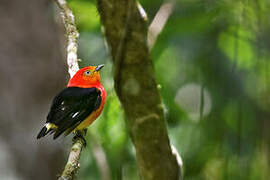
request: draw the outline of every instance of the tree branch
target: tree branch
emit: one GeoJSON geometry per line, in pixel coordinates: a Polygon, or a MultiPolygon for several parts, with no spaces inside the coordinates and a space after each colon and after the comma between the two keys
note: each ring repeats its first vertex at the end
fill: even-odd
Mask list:
{"type": "Polygon", "coordinates": [[[168,0],[163,3],[158,11],[155,16],[152,22],[149,27],[148,34],[148,41],[149,49],[151,50],[153,47],[159,34],[160,34],[164,27],[168,19],[172,13],[175,6],[175,0],[168,0]]]}
{"type": "Polygon", "coordinates": [[[80,155],[84,146],[84,140],[81,138],[77,138],[72,147],[69,155],[68,160],[63,171],[61,176],[57,179],[60,180],[72,180],[74,177],[79,168],[79,161],[80,155]]]}
{"type": "Polygon", "coordinates": [[[78,46],[77,39],[79,36],[79,34],[76,27],[75,20],[74,16],[71,10],[68,6],[66,0],[55,0],[55,1],[60,9],[61,9],[61,17],[63,21],[65,27],[67,38],[67,58],[68,70],[71,78],[79,69],[79,68],[77,56],[77,52],[78,46]]]}
{"type": "MultiPolygon", "coordinates": [[[[77,40],[79,34],[76,27],[74,16],[71,10],[68,6],[66,1],[64,0],[55,0],[58,6],[61,10],[61,17],[63,21],[65,27],[67,39],[67,58],[68,70],[71,78],[79,69],[79,68],[77,56],[77,51],[78,47],[77,40]]],[[[79,160],[81,152],[84,146],[84,141],[81,137],[77,137],[74,141],[69,155],[68,160],[62,173],[61,177],[58,178],[58,180],[72,180],[79,167],[79,160]]]]}
{"type": "Polygon", "coordinates": [[[96,163],[100,172],[101,178],[103,180],[110,180],[112,179],[109,164],[107,160],[106,155],[103,148],[98,142],[96,138],[91,133],[89,136],[90,142],[92,149],[93,155],[96,161],[96,163]]]}
{"type": "Polygon", "coordinates": [[[141,179],[148,180],[175,180],[180,178],[180,169],[175,156],[172,152],[170,145],[161,101],[154,75],[154,70],[148,47],[147,38],[148,29],[145,20],[138,9],[137,4],[135,0],[98,0],[98,8],[104,28],[105,35],[110,49],[115,69],[114,75],[115,87],[117,94],[123,106],[125,112],[127,125],[131,138],[136,150],[136,155],[139,172],[141,179]]]}

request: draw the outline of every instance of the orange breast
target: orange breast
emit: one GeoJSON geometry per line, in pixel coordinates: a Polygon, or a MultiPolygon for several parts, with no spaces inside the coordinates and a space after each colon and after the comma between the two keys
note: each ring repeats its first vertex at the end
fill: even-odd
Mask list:
{"type": "Polygon", "coordinates": [[[98,88],[101,92],[101,98],[102,98],[100,106],[97,110],[93,112],[81,123],[75,128],[75,132],[77,130],[81,130],[86,128],[90,125],[98,118],[102,111],[104,107],[106,99],[106,95],[107,95],[105,90],[102,85],[95,87],[98,88]]]}

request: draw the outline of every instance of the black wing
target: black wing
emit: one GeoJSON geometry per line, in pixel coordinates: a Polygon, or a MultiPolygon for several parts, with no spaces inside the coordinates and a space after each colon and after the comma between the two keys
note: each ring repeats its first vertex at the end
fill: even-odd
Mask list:
{"type": "Polygon", "coordinates": [[[52,123],[56,125],[58,129],[55,129],[54,139],[61,135],[64,131],[67,134],[71,132],[75,128],[84,120],[94,111],[100,107],[101,101],[101,95],[100,91],[96,88],[86,88],[72,87],[68,87],[61,92],[54,98],[49,114],[48,114],[46,123],[52,123]]]}

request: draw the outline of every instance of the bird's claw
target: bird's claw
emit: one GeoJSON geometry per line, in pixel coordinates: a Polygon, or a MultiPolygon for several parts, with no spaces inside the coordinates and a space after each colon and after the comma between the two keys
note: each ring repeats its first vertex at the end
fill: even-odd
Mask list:
{"type": "Polygon", "coordinates": [[[86,146],[87,142],[86,144],[85,136],[87,131],[87,129],[84,129],[80,131],[79,130],[75,132],[75,135],[72,140],[74,144],[78,139],[82,140],[83,146],[86,146]]]}

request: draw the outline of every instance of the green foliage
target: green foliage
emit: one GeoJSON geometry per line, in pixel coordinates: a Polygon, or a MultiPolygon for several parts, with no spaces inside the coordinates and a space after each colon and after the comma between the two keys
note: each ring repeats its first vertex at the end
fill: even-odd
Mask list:
{"type": "Polygon", "coordinates": [[[252,32],[241,28],[236,26],[231,26],[228,31],[220,34],[219,41],[218,41],[220,49],[225,53],[232,62],[236,61],[238,62],[234,62],[239,66],[239,68],[249,69],[253,67],[256,63],[254,60],[255,56],[255,52],[251,42],[255,40],[255,38],[252,32]]]}
{"type": "MultiPolygon", "coordinates": [[[[269,21],[270,5],[269,1],[223,0],[219,1],[185,0],[178,0],[173,13],[159,37],[152,51],[156,78],[161,88],[160,90],[165,108],[165,114],[168,121],[168,131],[172,142],[179,151],[183,159],[185,179],[212,179],[263,180],[269,178],[269,145],[270,139],[269,128],[270,100],[270,45],[270,25],[269,21]],[[185,102],[179,102],[178,96],[184,86],[191,87],[189,95],[185,95],[185,102]],[[186,111],[186,107],[198,110],[196,122],[191,118],[190,111],[186,111]],[[201,96],[194,100],[195,94],[195,87],[200,87],[201,96]],[[208,107],[210,112],[205,113],[208,107]]],[[[95,140],[102,148],[106,156],[112,179],[138,179],[137,169],[135,163],[135,153],[126,129],[123,110],[113,89],[113,79],[112,66],[101,35],[99,18],[93,1],[79,0],[71,0],[70,5],[75,14],[79,29],[81,33],[79,49],[80,56],[83,60],[82,65],[106,63],[102,76],[102,81],[108,93],[107,101],[103,114],[89,129],[88,141],[95,140]]],[[[80,179],[102,179],[101,171],[93,154],[93,144],[88,142],[88,147],[84,150],[81,161],[80,179]]],[[[142,1],[142,5],[148,14],[150,23],[163,1],[142,1]]]]}
{"type": "Polygon", "coordinates": [[[100,25],[98,13],[96,7],[94,3],[89,1],[79,1],[71,0],[69,3],[69,5],[72,10],[74,14],[77,25],[77,28],[78,26],[79,30],[88,31],[92,31],[97,28],[101,26],[100,25]]]}

